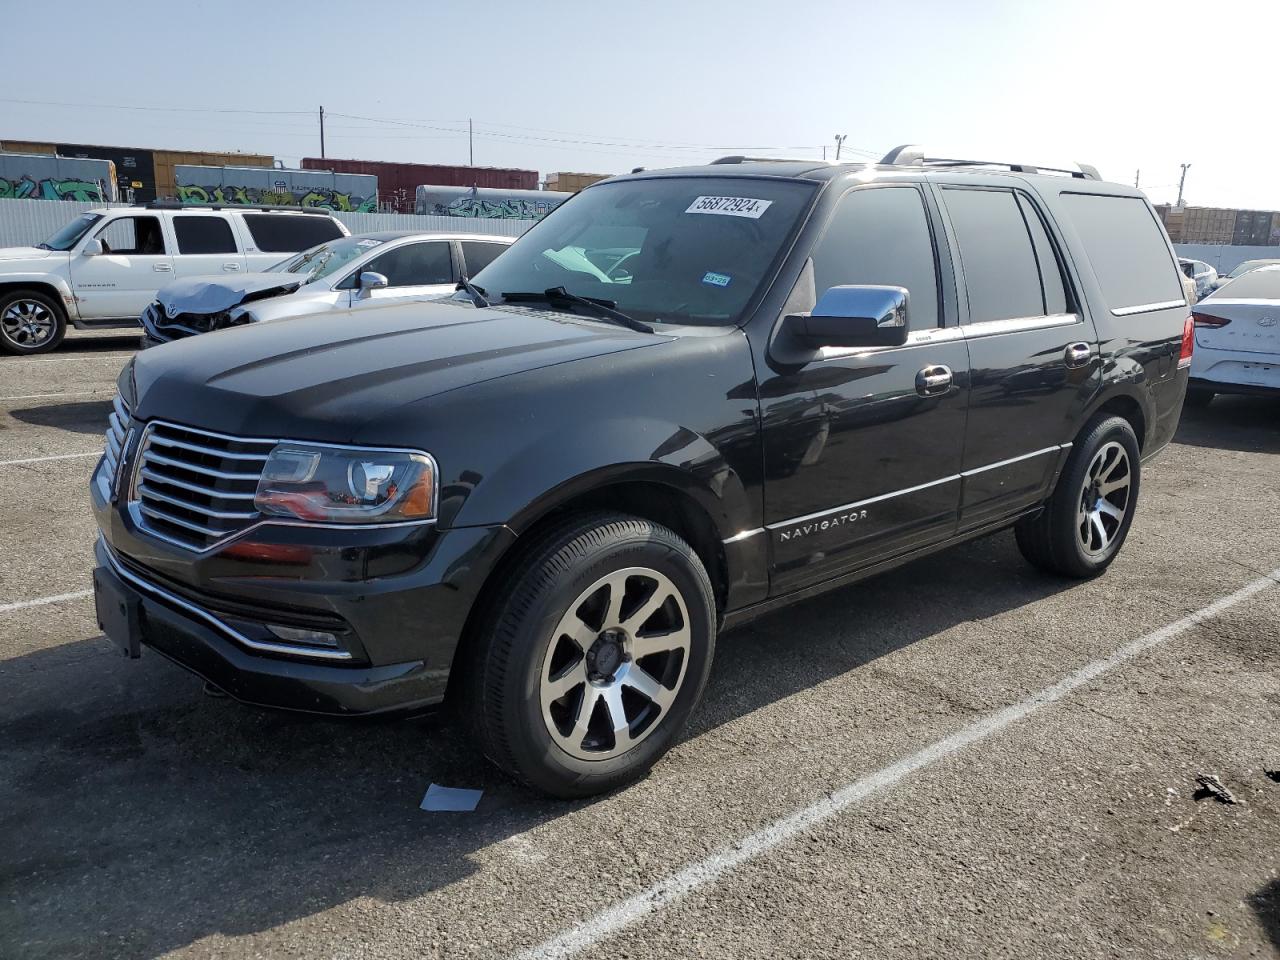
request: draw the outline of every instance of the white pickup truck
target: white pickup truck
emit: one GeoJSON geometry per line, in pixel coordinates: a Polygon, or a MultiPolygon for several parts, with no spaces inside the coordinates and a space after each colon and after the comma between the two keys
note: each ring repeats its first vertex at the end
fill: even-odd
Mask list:
{"type": "Polygon", "coordinates": [[[177,278],[262,271],[291,254],[350,233],[325,210],[287,210],[247,207],[186,207],[158,203],[145,206],[105,208],[84,213],[41,244],[31,247],[0,248],[0,349],[23,355],[53,350],[64,338],[68,325],[81,329],[140,325],[139,317],[161,288],[177,278]]]}

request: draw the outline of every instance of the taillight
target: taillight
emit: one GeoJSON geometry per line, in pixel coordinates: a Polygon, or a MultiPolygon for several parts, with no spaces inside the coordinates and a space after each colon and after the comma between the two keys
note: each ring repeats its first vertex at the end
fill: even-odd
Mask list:
{"type": "Polygon", "coordinates": [[[1187,317],[1184,323],[1181,346],[1178,364],[1178,369],[1190,368],[1194,347],[1194,331],[1199,322],[1198,316],[1194,313],[1187,317]]]}
{"type": "Polygon", "coordinates": [[[1231,321],[1227,318],[1223,318],[1199,312],[1192,312],[1192,318],[1195,327],[1219,328],[1228,325],[1231,321]]]}

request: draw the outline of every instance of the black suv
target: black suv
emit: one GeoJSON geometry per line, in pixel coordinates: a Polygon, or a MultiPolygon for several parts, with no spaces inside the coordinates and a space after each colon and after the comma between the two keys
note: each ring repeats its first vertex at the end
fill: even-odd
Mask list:
{"type": "Polygon", "coordinates": [[[97,612],[105,633],[134,657],[146,644],[243,702],[337,715],[419,710],[450,700],[468,721],[485,753],[507,772],[560,797],[592,794],[637,778],[671,745],[705,688],[717,632],[761,613],[1010,525],[1032,564],[1068,578],[1099,575],[1118,554],[1136,510],[1142,464],[1170,442],[1186,390],[1192,331],[1175,256],[1149,204],[1136,189],[1100,182],[1096,173],[931,158],[901,147],[876,166],[729,158],[704,167],[636,173],[591,186],[541,221],[451,299],[364,310],[358,326],[341,313],[228,330],[146,351],[123,371],[105,455],[90,484],[98,523],[97,612]]]}

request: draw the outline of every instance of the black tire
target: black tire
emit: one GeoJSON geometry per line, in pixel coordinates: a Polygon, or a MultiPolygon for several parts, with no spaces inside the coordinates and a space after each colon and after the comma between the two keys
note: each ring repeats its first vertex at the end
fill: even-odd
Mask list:
{"type": "Polygon", "coordinates": [[[1184,407],[1190,409],[1203,409],[1207,407],[1215,396],[1213,392],[1196,388],[1188,389],[1185,396],[1184,407]]]}
{"type": "MultiPolygon", "coordinates": [[[[1124,418],[1102,414],[1090,421],[1078,437],[1052,495],[1042,512],[1019,522],[1015,527],[1016,542],[1025,559],[1042,570],[1074,579],[1086,579],[1100,575],[1112,563],[1126,539],[1137,506],[1141,481],[1140,449],[1132,426],[1124,418]],[[1095,474],[1095,463],[1098,471],[1127,471],[1128,487],[1111,491],[1103,498],[1095,474]],[[1128,463],[1106,457],[1114,453],[1117,446],[1123,450],[1128,463]],[[1105,498],[1111,508],[1105,513],[1093,506],[1105,498]],[[1122,499],[1123,515],[1118,518],[1111,516],[1122,499]],[[1097,513],[1097,526],[1091,517],[1097,513]]],[[[1108,477],[1110,483],[1119,483],[1120,476],[1108,477]]]]}
{"type": "Polygon", "coordinates": [[[20,289],[0,293],[0,348],[9,353],[23,355],[39,354],[53,350],[61,343],[66,334],[66,317],[60,304],[46,294],[33,290],[20,289]],[[25,325],[18,324],[20,315],[32,315],[43,318],[47,317],[52,326],[51,330],[35,339],[25,329],[25,325]]]}
{"type": "MultiPolygon", "coordinates": [[[[491,761],[514,779],[566,800],[606,792],[641,778],[668,749],[702,695],[713,659],[716,619],[712,587],[704,567],[691,547],[670,529],[642,519],[611,513],[575,515],[541,533],[518,557],[470,637],[457,708],[491,761]],[[688,651],[680,653],[679,677],[670,691],[674,699],[667,705],[642,707],[653,718],[629,749],[614,741],[615,755],[586,760],[567,751],[563,730],[559,741],[552,732],[550,711],[544,716],[543,693],[568,636],[557,630],[572,611],[583,612],[582,598],[599,580],[632,568],[655,571],[680,593],[669,601],[687,612],[688,651]]],[[[586,683],[566,696],[576,698],[576,717],[594,689],[586,683]]],[[[628,670],[640,670],[641,657],[657,656],[670,672],[672,654],[640,655],[633,661],[622,658],[628,670]]],[[[602,632],[580,663],[596,665],[590,650],[599,650],[602,632]]],[[[633,580],[625,580],[617,608],[623,609],[633,580]]],[[[663,605],[654,615],[660,617],[676,607],[663,605]]],[[[652,616],[635,625],[635,631],[654,621],[652,616]]],[[[585,711],[589,721],[600,716],[593,708],[585,711]]],[[[582,646],[571,642],[571,658],[582,646]]],[[[579,749],[590,743],[589,739],[576,741],[579,749]]],[[[645,604],[633,603],[633,612],[645,604]]]]}

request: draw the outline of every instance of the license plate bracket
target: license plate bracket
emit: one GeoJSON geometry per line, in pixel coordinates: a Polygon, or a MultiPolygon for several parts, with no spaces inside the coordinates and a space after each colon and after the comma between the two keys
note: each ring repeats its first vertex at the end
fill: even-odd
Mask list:
{"type": "Polygon", "coordinates": [[[110,642],[128,658],[137,660],[141,655],[140,632],[142,615],[140,601],[119,588],[112,578],[100,568],[94,571],[95,606],[98,625],[110,642]]]}

